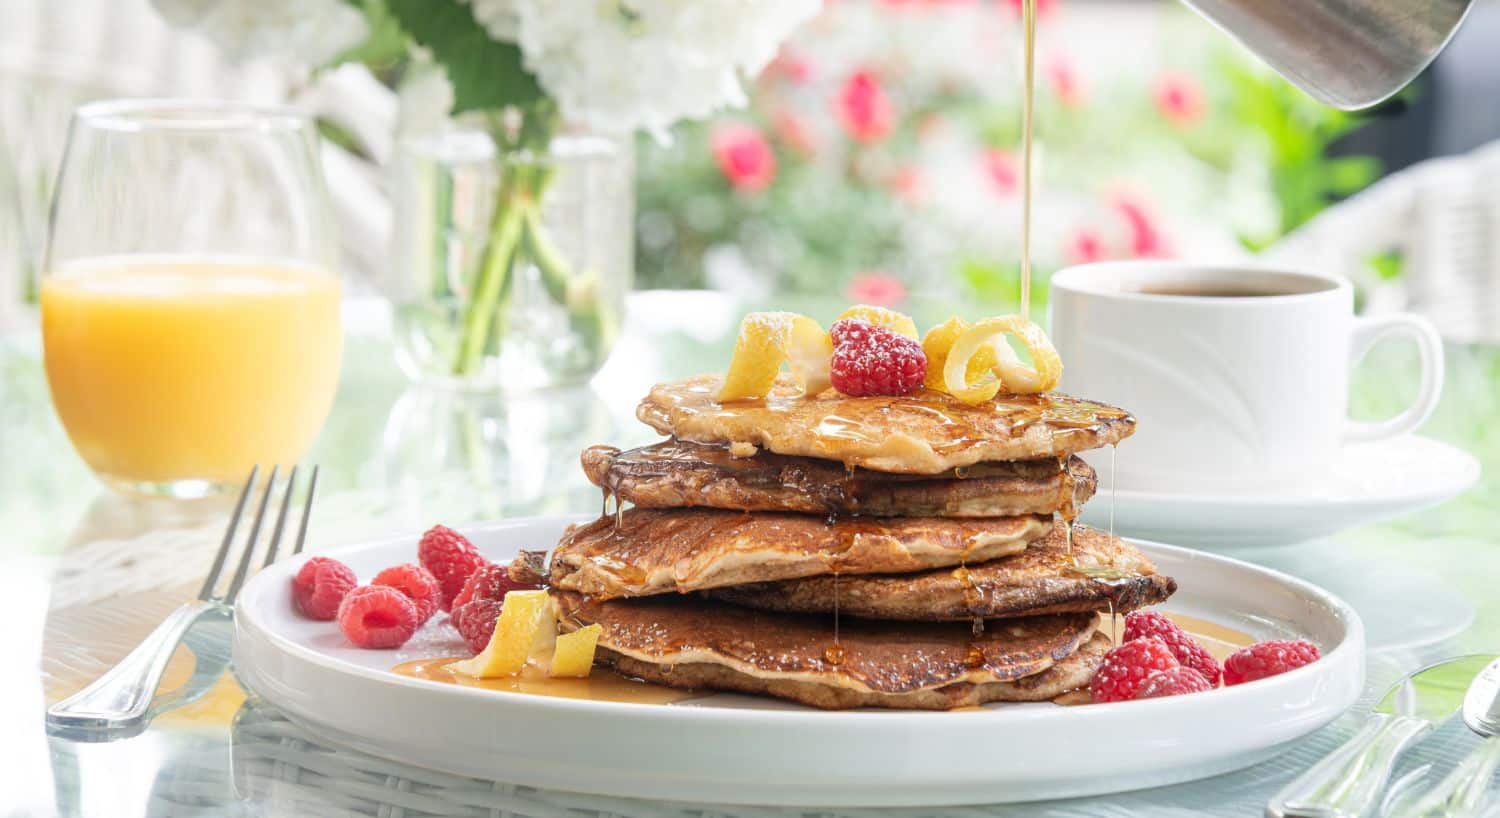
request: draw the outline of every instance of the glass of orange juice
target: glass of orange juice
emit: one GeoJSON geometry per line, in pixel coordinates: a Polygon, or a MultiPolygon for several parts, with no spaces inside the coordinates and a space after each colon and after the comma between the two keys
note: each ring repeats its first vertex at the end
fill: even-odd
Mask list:
{"type": "Polygon", "coordinates": [[[333,270],[336,246],[312,124],[294,112],[232,103],[131,99],[84,105],[74,115],[54,195],[40,297],[46,371],[54,405],[78,453],[107,484],[126,491],[186,497],[212,493],[242,480],[254,465],[292,464],[305,453],[327,417],[337,384],[342,345],[339,280],[333,270]]]}

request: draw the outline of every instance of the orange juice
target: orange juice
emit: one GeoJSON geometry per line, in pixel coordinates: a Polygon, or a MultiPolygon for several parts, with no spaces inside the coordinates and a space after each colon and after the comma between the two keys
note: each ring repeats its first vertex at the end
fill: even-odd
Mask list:
{"type": "Polygon", "coordinates": [[[54,404],[75,447],[89,466],[109,482],[144,488],[190,481],[225,483],[242,480],[253,465],[290,464],[305,453],[328,414],[337,382],[342,342],[339,314],[340,287],[336,277],[322,270],[293,263],[186,257],[120,256],[71,263],[45,277],[40,292],[45,364],[54,404]]]}

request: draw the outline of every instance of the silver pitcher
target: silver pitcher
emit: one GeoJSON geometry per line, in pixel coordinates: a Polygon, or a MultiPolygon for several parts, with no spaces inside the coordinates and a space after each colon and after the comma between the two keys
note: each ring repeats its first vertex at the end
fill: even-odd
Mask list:
{"type": "Polygon", "coordinates": [[[1367,107],[1387,99],[1414,79],[1445,48],[1475,0],[1183,0],[1312,97],[1346,111],[1367,107]]]}

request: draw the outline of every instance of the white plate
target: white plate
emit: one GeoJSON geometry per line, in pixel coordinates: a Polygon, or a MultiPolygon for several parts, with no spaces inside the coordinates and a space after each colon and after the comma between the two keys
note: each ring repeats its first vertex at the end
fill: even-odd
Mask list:
{"type": "MultiPolygon", "coordinates": [[[[1116,533],[1210,550],[1285,545],[1325,537],[1347,529],[1431,508],[1471,488],[1480,477],[1480,462],[1468,452],[1435,440],[1412,435],[1345,447],[1325,474],[1272,491],[1210,494],[1119,489],[1112,494],[1106,484],[1081,514],[1082,521],[1100,527],[1109,526],[1111,501],[1116,533]]],[[[1109,466],[1107,456],[1096,455],[1090,460],[1105,482],[1109,466]]]]}
{"type": "MultiPolygon", "coordinates": [[[[577,701],[459,687],[398,676],[388,669],[405,660],[454,653],[459,644],[442,625],[431,624],[401,651],[370,651],[350,647],[331,623],[310,621],[292,612],[289,581],[302,560],[287,560],[260,573],[244,590],[237,609],[234,657],[240,678],[263,697],[315,732],[363,751],[458,774],[548,788],[657,799],[806,806],[898,806],[1019,801],[1122,791],[1209,776],[1256,763],[1330,721],[1357,699],[1363,680],[1363,628],[1356,614],[1338,598],[1300,580],[1241,562],[1180,548],[1142,543],[1161,571],[1178,579],[1180,589],[1167,608],[1246,631],[1256,638],[1300,637],[1320,644],[1325,656],[1311,665],[1271,679],[1197,695],[1097,706],[1008,704],[961,712],[823,711],[727,693],[670,705],[577,701]]],[[[506,560],[521,548],[548,547],[574,517],[508,521],[464,530],[491,559],[506,560]]],[[[414,560],[417,536],[412,535],[326,551],[367,579],[384,566],[414,560]]]]}

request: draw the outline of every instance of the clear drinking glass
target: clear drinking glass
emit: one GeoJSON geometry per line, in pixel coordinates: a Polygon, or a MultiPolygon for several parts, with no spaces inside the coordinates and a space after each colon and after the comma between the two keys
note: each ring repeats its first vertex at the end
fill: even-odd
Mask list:
{"type": "Polygon", "coordinates": [[[122,490],[179,496],[208,494],[241,480],[253,465],[291,464],[304,454],[327,417],[337,382],[341,354],[340,287],[334,268],[336,245],[312,124],[293,112],[232,103],[132,100],[88,104],[75,111],[54,195],[40,293],[45,362],[54,405],[78,453],[105,482],[122,490]]]}

